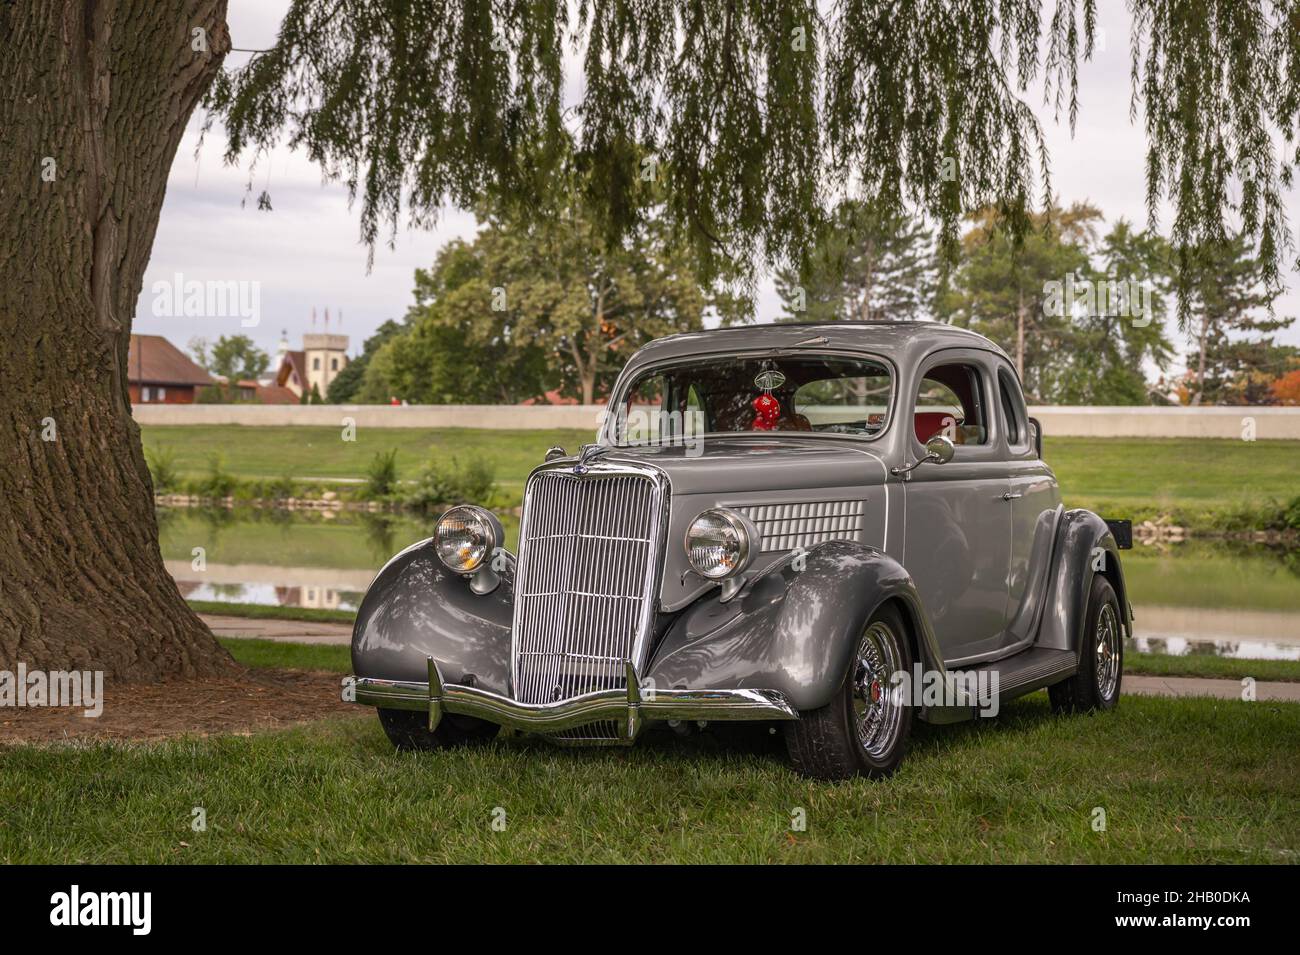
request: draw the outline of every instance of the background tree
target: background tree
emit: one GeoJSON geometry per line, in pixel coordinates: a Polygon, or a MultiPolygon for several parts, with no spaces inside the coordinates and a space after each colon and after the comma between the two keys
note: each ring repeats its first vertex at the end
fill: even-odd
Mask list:
{"type": "Polygon", "coordinates": [[[1170,313],[1172,253],[1166,240],[1151,231],[1137,232],[1122,218],[1103,238],[1093,257],[1095,264],[1075,277],[1091,283],[1091,298],[1083,308],[1077,301],[1071,315],[1071,328],[1064,330],[1068,345],[1065,366],[1058,371],[1056,385],[1049,399],[1064,404],[1129,405],[1149,403],[1153,398],[1146,374],[1147,367],[1164,372],[1173,358],[1173,347],[1166,333],[1170,313]]]}
{"type": "Polygon", "coordinates": [[[1269,382],[1287,368],[1287,360],[1296,350],[1276,346],[1270,334],[1293,324],[1294,318],[1277,318],[1271,309],[1279,293],[1266,287],[1267,266],[1253,254],[1249,240],[1242,235],[1207,246],[1188,256],[1191,270],[1180,277],[1178,291],[1181,301],[1179,316],[1181,329],[1188,335],[1191,351],[1188,362],[1187,397],[1190,404],[1236,404],[1266,402],[1270,399],[1269,382]]]}
{"type": "Polygon", "coordinates": [[[364,402],[387,402],[393,397],[417,403],[513,403],[542,394],[546,359],[536,347],[520,347],[506,313],[491,311],[493,285],[486,275],[484,250],[479,244],[455,240],[440,249],[432,269],[415,271],[414,303],[404,322],[375,353],[357,397],[364,402]]]}
{"type": "Polygon", "coordinates": [[[270,362],[269,355],[256,347],[252,339],[244,335],[226,336],[222,335],[214,344],[202,338],[191,339],[188,347],[195,362],[213,375],[225,378],[229,383],[260,378],[266,371],[270,362]]]}
{"type": "Polygon", "coordinates": [[[380,325],[376,332],[365,341],[362,354],[347,363],[331,382],[327,390],[326,401],[335,404],[349,403],[356,401],[366,371],[377,350],[401,330],[401,325],[390,318],[380,325]]]}
{"type": "Polygon", "coordinates": [[[483,212],[486,222],[472,243],[452,242],[441,251],[433,270],[416,272],[416,302],[403,333],[385,345],[367,373],[363,396],[379,401],[386,392],[415,402],[516,402],[555,389],[588,405],[606,392],[628,356],[644,343],[665,334],[701,328],[710,298],[693,270],[690,248],[672,241],[660,219],[648,213],[618,248],[608,248],[574,195],[565,213],[547,222],[521,221],[501,212],[483,212]]]}
{"type": "Polygon", "coordinates": [[[963,239],[959,265],[946,278],[945,287],[937,303],[944,320],[977,331],[1001,345],[1013,359],[1030,401],[1050,401],[1069,358],[1067,346],[1073,336],[1069,316],[1052,316],[1045,312],[1044,287],[1049,282],[1063,283],[1066,276],[1089,271],[1089,246],[1103,217],[1097,208],[1081,202],[1064,209],[1053,206],[1048,212],[1034,217],[1033,227],[1020,246],[989,209],[972,216],[973,226],[963,239]]]}
{"type": "MultiPolygon", "coordinates": [[[[468,208],[488,196],[546,223],[545,183],[580,172],[594,230],[614,249],[641,224],[645,206],[635,200],[648,164],[664,193],[664,227],[692,246],[707,275],[727,260],[749,270],[757,258],[797,262],[851,181],[871,205],[900,212],[908,201],[937,226],[945,249],[955,248],[960,220],[971,208],[997,208],[1011,236],[1024,234],[1034,192],[1048,193],[1042,135],[1023,95],[1039,78],[1074,121],[1076,64],[1091,53],[1096,0],[1059,0],[1045,17],[1041,0],[842,2],[822,14],[817,2],[679,0],[575,5],[511,0],[293,0],[274,46],[212,87],[212,118],[224,121],[231,158],[271,146],[285,136],[358,195],[362,236],[373,244],[382,225],[427,224],[447,204],[468,208]],[[563,66],[569,45],[582,47],[582,79],[566,83],[563,66]]],[[[126,362],[130,326],[172,161],[189,116],[229,49],[224,0],[159,0],[145,5],[94,0],[0,3],[0,196],[0,263],[11,280],[0,286],[0,376],[7,384],[0,408],[0,499],[16,503],[0,518],[0,661],[48,667],[93,663],[118,678],[222,671],[230,659],[179,597],[159,556],[150,481],[128,405],[126,362]]],[[[1300,126],[1300,41],[1294,0],[1209,0],[1194,7],[1171,0],[1133,0],[1135,96],[1147,121],[1149,206],[1170,195],[1175,209],[1174,241],[1185,248],[1221,235],[1232,217],[1257,241],[1268,282],[1287,238],[1278,190],[1300,157],[1275,154],[1274,135],[1300,126]]]]}
{"type": "MultiPolygon", "coordinates": [[[[1276,403],[1289,406],[1300,405],[1300,367],[1296,367],[1277,378],[1270,386],[1273,398],[1276,403]]],[[[1300,364],[1300,361],[1293,361],[1292,364],[1300,364]]]]}
{"type": "Polygon", "coordinates": [[[775,285],[789,321],[879,320],[914,320],[932,317],[937,269],[931,232],[919,221],[910,217],[873,211],[861,203],[849,201],[840,205],[822,237],[800,268],[786,267],[775,270],[775,285]]]}

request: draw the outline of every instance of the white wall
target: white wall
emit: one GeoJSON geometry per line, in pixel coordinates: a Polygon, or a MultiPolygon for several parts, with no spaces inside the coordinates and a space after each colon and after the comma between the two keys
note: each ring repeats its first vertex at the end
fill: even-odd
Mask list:
{"type": "MultiPolygon", "coordinates": [[[[365,428],[393,428],[580,429],[595,432],[604,406],[546,406],[454,405],[397,407],[377,405],[150,405],[135,406],[134,416],[141,425],[170,425],[235,424],[257,426],[317,426],[342,427],[350,421],[365,428]]],[[[1041,421],[1046,436],[1212,438],[1241,439],[1252,420],[1256,439],[1300,439],[1300,407],[1207,407],[1199,408],[1031,406],[1030,414],[1041,421]]]]}

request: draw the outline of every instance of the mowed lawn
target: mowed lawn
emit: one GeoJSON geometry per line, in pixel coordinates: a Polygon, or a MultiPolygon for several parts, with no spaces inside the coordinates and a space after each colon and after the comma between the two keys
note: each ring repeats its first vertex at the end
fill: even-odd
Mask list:
{"type": "MultiPolygon", "coordinates": [[[[170,449],[180,471],[197,476],[205,471],[214,452],[222,456],[224,467],[239,477],[269,479],[287,475],[297,478],[361,478],[374,453],[395,447],[400,477],[413,478],[432,457],[478,454],[493,464],[502,490],[519,491],[529,470],[541,462],[547,447],[558,444],[574,452],[582,443],[594,440],[594,430],[358,429],[355,442],[342,441],[342,428],[218,426],[150,426],[142,429],[146,447],[170,449]]],[[[1220,509],[1248,502],[1286,501],[1300,493],[1300,442],[1212,440],[1055,438],[1046,437],[1044,456],[1057,473],[1068,505],[1105,506],[1112,516],[1127,516],[1118,512],[1190,506],[1220,509]]]]}
{"type": "Polygon", "coordinates": [[[596,431],[558,430],[418,429],[357,428],[354,441],[343,441],[343,428],[222,426],[149,426],[141,429],[146,448],[168,449],[175,457],[177,470],[196,477],[207,471],[214,453],[220,456],[224,469],[243,479],[272,479],[287,476],[303,480],[326,478],[361,478],[376,453],[396,449],[399,477],[412,480],[433,458],[444,462],[454,456],[480,455],[495,468],[498,486],[520,490],[528,472],[542,462],[547,448],[558,444],[575,453],[582,443],[594,441],[596,431]]]}
{"type": "Polygon", "coordinates": [[[1300,858],[1300,770],[1300,705],[1129,698],[1113,714],[1057,718],[1041,692],[1010,705],[995,719],[947,727],[920,726],[902,771],[886,782],[815,783],[792,774],[776,750],[722,745],[708,733],[683,741],[664,731],[630,749],[564,749],[525,739],[499,740],[477,750],[397,754],[368,712],[285,731],[143,744],[56,745],[0,749],[0,863],[226,862],[231,863],[376,862],[939,862],[1296,863],[1300,858]],[[207,830],[191,830],[194,807],[206,810],[207,830]]]}
{"type": "MultiPolygon", "coordinates": [[[[1250,442],[1225,439],[1204,439],[1052,438],[1049,434],[1044,441],[1044,458],[1055,471],[1068,504],[1088,505],[1103,502],[1164,511],[1177,507],[1223,508],[1249,502],[1288,501],[1300,494],[1300,442],[1275,440],[1250,442]]],[[[1117,513],[1106,516],[1128,516],[1117,513]]]]}

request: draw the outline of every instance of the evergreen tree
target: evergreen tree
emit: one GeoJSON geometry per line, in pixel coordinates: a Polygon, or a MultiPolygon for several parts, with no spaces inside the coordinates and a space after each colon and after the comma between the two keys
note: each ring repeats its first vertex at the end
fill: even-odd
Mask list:
{"type": "Polygon", "coordinates": [[[1149,403],[1153,398],[1146,374],[1148,366],[1163,373],[1172,359],[1173,347],[1166,334],[1169,314],[1172,253],[1166,240],[1152,231],[1137,232],[1122,218],[1103,238],[1095,254],[1096,266],[1076,275],[1076,291],[1088,290],[1074,301],[1068,363],[1059,373],[1052,399],[1062,404],[1131,405],[1149,403]]]}
{"type": "Polygon", "coordinates": [[[938,299],[940,315],[947,321],[975,330],[1000,344],[1012,358],[1030,401],[1053,402],[1060,379],[1067,374],[1075,332],[1068,314],[1050,315],[1046,299],[1052,284],[1063,288],[1066,277],[1089,272],[1089,244],[1094,241],[1102,213],[1091,205],[1077,203],[1066,209],[1054,207],[1045,214],[1034,217],[1033,227],[1019,247],[989,209],[972,217],[973,226],[964,238],[958,266],[945,277],[944,289],[938,299]]]}
{"type": "Polygon", "coordinates": [[[1248,237],[1239,235],[1220,243],[1209,245],[1190,255],[1190,266],[1177,286],[1181,300],[1180,325],[1190,341],[1186,398],[1191,405],[1271,403],[1270,382],[1287,369],[1295,349],[1275,345],[1272,334],[1291,325],[1295,318],[1278,318],[1271,309],[1279,293],[1267,287],[1265,264],[1254,254],[1248,237]]]}
{"type": "Polygon", "coordinates": [[[879,320],[915,320],[932,317],[936,280],[935,251],[930,231],[915,218],[876,211],[859,202],[843,203],[801,269],[781,268],[775,272],[775,284],[784,304],[785,317],[792,321],[879,320]]]}

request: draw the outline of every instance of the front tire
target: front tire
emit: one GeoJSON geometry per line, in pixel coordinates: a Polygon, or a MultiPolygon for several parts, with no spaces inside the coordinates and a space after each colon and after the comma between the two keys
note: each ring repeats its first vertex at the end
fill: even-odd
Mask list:
{"type": "Polygon", "coordinates": [[[836,780],[860,776],[883,779],[895,772],[903,757],[913,717],[911,702],[895,692],[893,675],[898,672],[910,673],[913,660],[907,632],[900,614],[891,605],[877,610],[863,631],[839,691],[827,706],[800,714],[800,720],[784,724],[788,754],[795,769],[803,775],[819,779],[836,780]]]}
{"type": "Polygon", "coordinates": [[[378,716],[385,733],[398,751],[426,751],[486,743],[496,736],[499,728],[496,724],[457,714],[444,714],[437,727],[432,733],[428,729],[428,716],[424,712],[408,710],[377,709],[378,716]]]}
{"type": "Polygon", "coordinates": [[[1053,712],[1060,714],[1114,709],[1119,700],[1123,668],[1123,630],[1119,602],[1112,585],[1106,578],[1098,574],[1092,579],[1078,669],[1074,676],[1047,689],[1053,712]]]}

